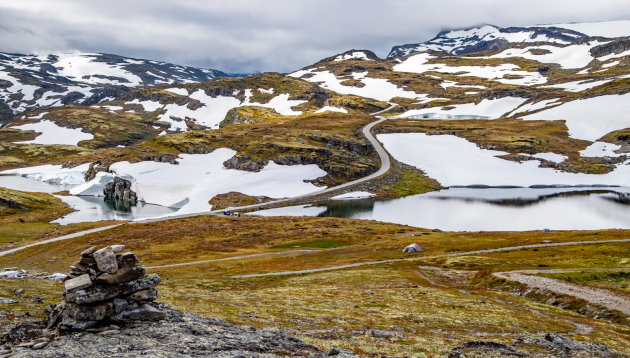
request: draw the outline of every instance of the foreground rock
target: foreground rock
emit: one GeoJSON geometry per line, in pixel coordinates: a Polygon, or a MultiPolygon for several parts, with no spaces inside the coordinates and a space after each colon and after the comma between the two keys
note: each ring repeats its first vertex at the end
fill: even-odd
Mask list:
{"type": "Polygon", "coordinates": [[[132,253],[123,253],[124,245],[112,245],[100,249],[92,247],[83,251],[80,260],[71,267],[71,271],[64,283],[64,300],[50,308],[50,312],[44,322],[48,330],[73,331],[81,331],[111,324],[124,324],[137,320],[153,321],[162,319],[165,315],[151,304],[158,298],[158,290],[154,288],[160,283],[160,277],[154,274],[146,275],[146,268],[139,264],[137,257],[132,253]]]}
{"type": "MultiPolygon", "coordinates": [[[[120,327],[110,326],[78,333],[73,333],[52,338],[45,346],[34,349],[30,344],[38,340],[45,342],[43,338],[34,338],[44,330],[34,334],[19,334],[18,329],[8,333],[14,337],[21,337],[29,346],[17,347],[24,342],[14,341],[11,357],[63,357],[67,358],[90,357],[212,357],[302,357],[320,358],[332,356],[339,358],[360,357],[351,352],[339,349],[323,352],[281,331],[265,329],[261,330],[249,327],[234,326],[222,320],[205,318],[199,315],[178,311],[166,305],[155,303],[156,308],[165,315],[160,321],[148,323],[139,322],[120,327]]],[[[29,327],[34,332],[39,328],[29,327]]]]}

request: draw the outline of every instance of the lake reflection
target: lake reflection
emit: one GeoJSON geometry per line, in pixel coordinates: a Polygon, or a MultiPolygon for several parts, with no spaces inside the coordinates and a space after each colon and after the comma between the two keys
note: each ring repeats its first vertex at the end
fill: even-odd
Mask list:
{"type": "Polygon", "coordinates": [[[448,231],[517,231],[538,230],[546,228],[554,230],[583,230],[621,228],[626,229],[630,228],[630,208],[628,204],[630,188],[610,187],[603,188],[593,187],[576,188],[455,188],[393,200],[368,199],[326,202],[318,206],[284,208],[283,212],[274,212],[275,209],[258,211],[254,215],[269,216],[288,215],[304,215],[303,209],[309,210],[306,216],[337,217],[373,220],[448,231]]]}
{"type": "MultiPolygon", "coordinates": [[[[63,225],[74,223],[99,221],[104,220],[131,220],[147,218],[165,215],[172,213],[176,210],[174,209],[156,205],[140,203],[133,205],[117,200],[106,200],[102,197],[84,196],[63,196],[55,195],[61,200],[74,209],[75,211],[59,219],[52,221],[55,223],[59,223],[63,225]]],[[[19,176],[0,176],[0,187],[29,192],[55,193],[71,189],[74,185],[66,185],[52,184],[35,180],[30,178],[19,176]]]]}

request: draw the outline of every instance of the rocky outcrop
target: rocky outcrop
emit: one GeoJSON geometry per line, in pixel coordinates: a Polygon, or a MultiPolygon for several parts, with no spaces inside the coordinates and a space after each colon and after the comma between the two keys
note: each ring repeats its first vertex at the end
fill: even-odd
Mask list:
{"type": "Polygon", "coordinates": [[[91,180],[95,178],[97,173],[102,172],[110,172],[109,163],[108,163],[104,160],[98,160],[90,164],[89,167],[86,173],[84,178],[86,182],[91,180]]]}
{"type": "Polygon", "coordinates": [[[260,159],[258,160],[252,159],[250,156],[236,155],[231,158],[223,163],[224,167],[228,169],[232,169],[243,170],[253,172],[258,172],[264,168],[268,163],[268,161],[260,159]]]}
{"type": "Polygon", "coordinates": [[[510,345],[488,341],[468,341],[452,349],[452,353],[447,356],[450,358],[483,357],[568,357],[585,357],[620,358],[626,356],[600,344],[588,342],[581,342],[573,340],[556,333],[547,333],[540,335],[518,338],[510,345]],[[532,349],[535,349],[536,355],[531,355],[532,349]]]}
{"type": "MultiPolygon", "coordinates": [[[[30,357],[34,358],[53,357],[79,358],[88,357],[254,357],[299,357],[322,358],[326,357],[351,358],[360,356],[344,349],[334,349],[324,352],[289,335],[279,329],[260,329],[236,326],[221,320],[205,318],[199,315],[178,311],[165,304],[156,304],[157,309],[164,313],[163,319],[150,323],[134,323],[125,327],[111,326],[80,333],[55,337],[34,337],[17,330],[10,332],[13,337],[27,340],[25,345],[34,345],[18,347],[20,340],[12,341],[15,345],[6,348],[5,352],[12,352],[12,358],[30,357]],[[35,348],[37,339],[46,343],[41,347],[35,348]]],[[[37,327],[30,326],[22,329],[36,331],[37,327]]]]}
{"type": "Polygon", "coordinates": [[[108,183],[104,188],[103,193],[106,199],[119,200],[133,204],[137,203],[137,195],[131,188],[131,182],[125,179],[120,178],[116,177],[113,182],[108,183]]]}
{"type": "Polygon", "coordinates": [[[46,330],[73,331],[81,331],[100,326],[111,324],[125,324],[132,321],[143,320],[155,321],[164,318],[164,314],[151,303],[158,297],[158,290],[153,288],[160,283],[160,278],[156,274],[146,275],[146,268],[139,264],[137,257],[132,253],[122,253],[124,245],[114,245],[99,249],[92,247],[81,253],[81,259],[72,266],[70,273],[64,282],[64,288],[63,301],[49,308],[50,312],[44,322],[46,330]]]}
{"type": "Polygon", "coordinates": [[[251,124],[280,117],[282,116],[273,109],[259,106],[243,106],[230,109],[224,119],[219,125],[220,129],[230,125],[251,124]]]}

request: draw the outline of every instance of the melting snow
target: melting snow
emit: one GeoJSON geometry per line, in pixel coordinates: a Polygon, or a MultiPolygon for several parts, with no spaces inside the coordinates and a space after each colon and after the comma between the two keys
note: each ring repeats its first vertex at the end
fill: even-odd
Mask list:
{"type": "Polygon", "coordinates": [[[622,147],[615,144],[604,142],[594,142],[588,147],[580,152],[580,155],[584,157],[617,157],[625,154],[624,153],[620,154],[614,152],[622,147]]]}
{"type": "Polygon", "coordinates": [[[188,96],[188,91],[184,88],[169,88],[165,90],[167,91],[178,95],[184,96],[188,96]]]}
{"type": "Polygon", "coordinates": [[[365,52],[360,51],[356,51],[351,53],[343,55],[338,55],[333,61],[337,62],[340,61],[351,60],[355,59],[364,60],[370,60],[367,56],[365,52]]]}
{"type": "MultiPolygon", "coordinates": [[[[323,189],[303,181],[317,178],[327,174],[315,165],[282,166],[271,162],[259,172],[251,172],[227,169],[223,166],[223,162],[231,158],[236,152],[230,149],[220,148],[208,154],[180,155],[177,165],[149,161],[136,163],[120,162],[111,165],[110,169],[119,176],[132,181],[132,188],[144,202],[170,207],[181,208],[175,214],[195,213],[211,210],[208,200],[218,194],[235,191],[254,196],[261,195],[278,198],[300,195],[323,189]]],[[[81,186],[72,189],[71,193],[76,195],[102,192],[103,187],[112,177],[104,173],[93,180],[81,186]]]]}
{"type": "Polygon", "coordinates": [[[18,175],[51,184],[68,185],[78,185],[84,183],[84,178],[85,174],[89,168],[89,164],[85,164],[70,168],[64,168],[60,165],[46,165],[17,169],[8,170],[0,172],[0,174],[9,175],[18,175]]]}
{"type": "Polygon", "coordinates": [[[126,102],[126,104],[139,104],[143,107],[145,111],[149,112],[153,112],[163,107],[164,105],[158,102],[154,101],[147,100],[145,101],[141,101],[137,99],[132,100],[134,101],[126,102]]]}
{"type": "Polygon", "coordinates": [[[546,83],[547,79],[538,72],[530,72],[522,70],[519,66],[512,64],[503,64],[496,66],[451,66],[441,63],[428,64],[427,61],[435,57],[427,53],[421,53],[410,57],[393,67],[393,71],[416,73],[434,72],[455,74],[461,76],[472,76],[479,77],[507,84],[524,85],[533,85],[546,83]],[[522,78],[504,78],[505,75],[518,76],[522,78]]]}
{"type": "Polygon", "coordinates": [[[332,112],[348,113],[347,109],[336,107],[329,106],[325,106],[323,107],[315,112],[315,113],[332,112]]]}
{"type": "Polygon", "coordinates": [[[522,186],[563,184],[568,185],[595,185],[599,184],[616,185],[630,185],[630,167],[629,163],[618,165],[616,169],[611,173],[599,175],[591,174],[577,174],[558,171],[551,168],[539,168],[539,161],[528,161],[521,163],[505,160],[497,157],[508,153],[498,151],[483,149],[465,139],[449,135],[437,135],[431,136],[421,133],[407,133],[405,134],[382,134],[377,137],[393,157],[402,162],[416,167],[426,172],[428,176],[437,180],[444,186],[467,185],[481,184],[494,186],[509,185],[522,186]]]}
{"type": "Polygon", "coordinates": [[[590,52],[591,48],[601,44],[603,42],[594,41],[588,44],[571,45],[563,47],[553,46],[549,45],[523,48],[511,48],[488,58],[500,58],[519,57],[534,60],[543,63],[553,63],[558,64],[565,69],[576,69],[585,67],[594,59],[590,52]],[[538,55],[531,52],[533,50],[541,50],[548,51],[549,53],[538,55]]]}
{"type": "Polygon", "coordinates": [[[585,81],[578,81],[562,83],[559,83],[551,85],[541,86],[543,88],[560,88],[570,92],[580,92],[602,85],[612,81],[614,79],[606,79],[608,80],[592,81],[593,82],[585,81]]]}
{"type": "Polygon", "coordinates": [[[405,90],[388,81],[385,79],[365,77],[365,73],[354,73],[353,77],[363,83],[364,87],[345,86],[340,83],[344,82],[338,78],[332,73],[328,71],[314,72],[312,68],[308,70],[303,70],[292,73],[290,76],[298,78],[307,74],[313,74],[313,76],[305,79],[311,82],[322,82],[321,86],[325,88],[341,94],[350,94],[374,99],[382,101],[388,101],[395,97],[399,97],[417,99],[426,101],[429,97],[425,94],[419,94],[415,92],[405,90]]]}
{"type": "Polygon", "coordinates": [[[524,120],[565,120],[569,131],[569,135],[573,138],[594,141],[611,132],[630,127],[630,94],[623,95],[612,95],[581,99],[565,103],[556,107],[523,117],[524,120]]]}
{"type": "Polygon", "coordinates": [[[97,62],[93,61],[96,54],[77,53],[71,54],[67,54],[58,53],[59,60],[54,65],[58,70],[59,75],[67,77],[74,80],[92,84],[109,84],[139,86],[142,82],[141,78],[124,69],[121,65],[112,65],[102,62],[97,62]],[[99,76],[113,77],[123,79],[126,81],[111,80],[99,76]]]}
{"type": "Polygon", "coordinates": [[[485,99],[478,104],[472,103],[453,105],[454,108],[449,110],[443,110],[442,107],[434,107],[410,110],[400,115],[399,117],[406,117],[428,115],[434,115],[435,118],[454,119],[466,119],[478,116],[493,119],[499,118],[524,103],[528,99],[516,97],[505,97],[491,100],[485,99]]]}
{"type": "Polygon", "coordinates": [[[335,196],[330,199],[335,200],[343,200],[362,199],[367,198],[375,196],[376,195],[369,192],[361,191],[354,191],[356,192],[351,192],[335,196]]]}
{"type": "Polygon", "coordinates": [[[51,121],[47,120],[36,123],[30,123],[11,127],[13,128],[23,130],[31,130],[40,133],[35,139],[27,141],[15,142],[19,144],[46,144],[50,145],[54,144],[63,145],[78,145],[79,142],[83,140],[90,140],[94,138],[92,134],[83,132],[81,129],[75,129],[62,127],[51,121]]]}

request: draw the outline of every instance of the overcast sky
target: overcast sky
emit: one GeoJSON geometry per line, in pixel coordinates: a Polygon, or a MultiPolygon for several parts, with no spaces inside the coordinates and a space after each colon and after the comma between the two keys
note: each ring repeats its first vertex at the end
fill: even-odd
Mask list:
{"type": "Polygon", "coordinates": [[[0,0],[0,51],[26,53],[67,50],[113,53],[126,56],[159,60],[235,72],[271,71],[288,72],[306,66],[326,57],[351,49],[369,49],[384,58],[393,45],[426,41],[442,29],[464,27],[485,23],[507,26],[630,19],[630,0],[355,0],[98,0],[0,0]]]}

